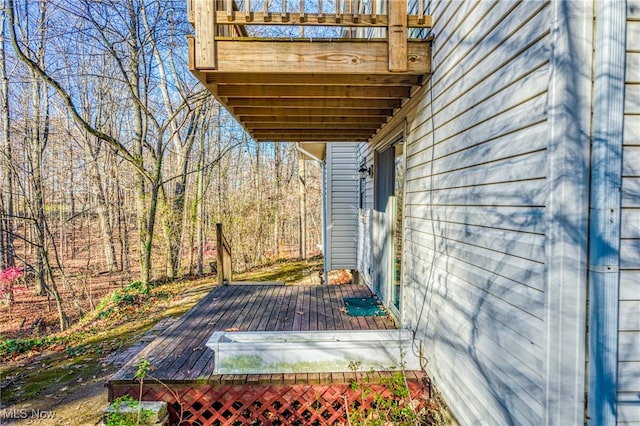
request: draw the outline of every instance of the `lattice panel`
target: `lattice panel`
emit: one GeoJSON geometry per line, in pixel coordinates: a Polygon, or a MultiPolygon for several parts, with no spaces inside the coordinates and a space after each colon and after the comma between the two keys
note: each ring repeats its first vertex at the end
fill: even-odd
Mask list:
{"type": "MultiPolygon", "coordinates": [[[[386,386],[381,384],[366,385],[368,392],[363,392],[361,387],[355,390],[348,384],[275,385],[271,384],[219,385],[172,385],[170,390],[163,386],[154,384],[144,386],[142,400],[166,401],[169,406],[172,424],[177,424],[182,417],[181,425],[214,425],[218,426],[263,425],[347,425],[346,405],[349,410],[369,411],[374,403],[374,395],[378,394],[388,398],[390,393],[386,386]]],[[[409,388],[417,409],[422,409],[428,395],[428,388],[420,382],[408,382],[409,388]]],[[[139,395],[139,387],[135,385],[112,385],[112,398],[127,394],[137,399],[139,395]]]]}

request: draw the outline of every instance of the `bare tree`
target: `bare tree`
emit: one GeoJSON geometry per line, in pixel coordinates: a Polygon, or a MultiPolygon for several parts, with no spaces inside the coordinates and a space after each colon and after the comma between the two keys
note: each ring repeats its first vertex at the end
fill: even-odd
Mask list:
{"type": "MultiPolygon", "coordinates": [[[[148,49],[149,34],[144,31],[140,22],[141,16],[146,19],[144,6],[134,0],[127,0],[123,3],[105,2],[95,3],[87,1],[82,4],[82,9],[69,7],[80,18],[92,25],[93,35],[109,54],[119,71],[122,84],[127,90],[127,101],[133,121],[132,149],[127,148],[120,140],[120,135],[108,133],[91,124],[90,118],[77,107],[71,91],[63,86],[51,73],[47,72],[44,63],[27,55],[21,47],[15,29],[15,8],[12,0],[8,0],[11,41],[20,60],[47,84],[53,87],[65,103],[70,114],[80,128],[88,134],[106,143],[133,166],[137,173],[136,198],[141,259],[141,281],[147,285],[151,279],[153,241],[158,209],[164,187],[163,167],[168,143],[181,125],[174,122],[189,120],[182,111],[190,111],[190,106],[198,99],[197,95],[185,96],[179,105],[174,106],[161,121],[151,99],[154,88],[152,80],[155,70],[151,70],[152,53],[148,49]]],[[[187,138],[188,147],[192,146],[192,137],[187,138]]]]}
{"type": "Polygon", "coordinates": [[[12,153],[10,126],[9,85],[7,74],[5,42],[5,26],[8,19],[4,9],[0,13],[0,109],[1,117],[0,134],[2,143],[0,147],[0,177],[2,184],[0,194],[0,270],[15,265],[15,252],[13,232],[13,219],[14,211],[13,192],[12,153]]]}

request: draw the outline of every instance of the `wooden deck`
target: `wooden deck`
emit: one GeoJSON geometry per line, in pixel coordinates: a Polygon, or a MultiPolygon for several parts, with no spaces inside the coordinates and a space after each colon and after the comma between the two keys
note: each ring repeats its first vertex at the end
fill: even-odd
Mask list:
{"type": "MultiPolygon", "coordinates": [[[[110,379],[110,385],[133,382],[140,359],[147,359],[154,367],[153,376],[165,383],[245,383],[256,379],[256,375],[224,376],[213,374],[214,353],[204,345],[214,331],[285,331],[394,329],[396,324],[388,317],[350,317],[344,311],[343,297],[369,297],[371,293],[367,286],[348,284],[344,285],[312,286],[259,285],[239,285],[217,286],[193,308],[169,327],[139,353],[130,360],[110,379]]],[[[298,377],[287,377],[296,375],[270,375],[259,379],[279,383],[306,380],[313,382],[319,380],[315,376],[304,374],[304,378],[298,377]]]]}

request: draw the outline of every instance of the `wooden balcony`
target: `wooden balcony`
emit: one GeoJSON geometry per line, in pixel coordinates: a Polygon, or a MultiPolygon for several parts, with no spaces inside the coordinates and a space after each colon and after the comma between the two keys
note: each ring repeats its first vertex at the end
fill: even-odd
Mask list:
{"type": "MultiPolygon", "coordinates": [[[[189,68],[257,141],[323,142],[340,141],[368,141],[423,81],[430,72],[430,42],[428,38],[408,39],[410,28],[431,28],[431,18],[421,13],[413,15],[407,13],[407,0],[352,0],[327,2],[334,8],[325,12],[322,0],[317,1],[318,10],[308,13],[302,0],[295,11],[288,10],[287,0],[283,0],[279,11],[270,10],[268,1],[242,1],[188,0],[189,18],[196,31],[196,36],[189,38],[189,68]],[[272,34],[276,26],[298,27],[302,33],[308,27],[341,30],[341,37],[331,38],[251,36],[252,28],[261,28],[260,34],[272,34]]],[[[418,10],[423,10],[423,1],[418,1],[418,10]]]]}

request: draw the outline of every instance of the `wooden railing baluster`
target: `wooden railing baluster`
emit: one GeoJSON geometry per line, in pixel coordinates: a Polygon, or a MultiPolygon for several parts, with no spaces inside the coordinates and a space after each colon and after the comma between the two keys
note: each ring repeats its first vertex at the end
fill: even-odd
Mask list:
{"type": "Polygon", "coordinates": [[[227,0],[226,3],[227,19],[230,21],[234,20],[233,19],[233,0],[227,0]]]}
{"type": "Polygon", "coordinates": [[[377,21],[377,4],[376,0],[371,0],[371,21],[374,25],[377,21]]]}
{"type": "MultiPolygon", "coordinates": [[[[217,31],[215,36],[234,36],[246,37],[246,31],[242,27],[263,22],[269,25],[331,26],[347,27],[387,27],[400,25],[406,27],[430,28],[431,24],[431,17],[425,14],[424,0],[418,0],[418,10],[416,14],[390,17],[389,4],[396,8],[406,8],[405,0],[371,0],[366,10],[361,8],[362,0],[335,0],[335,10],[328,13],[324,10],[323,0],[318,0],[317,11],[307,13],[305,0],[298,0],[299,10],[289,10],[287,0],[282,0],[276,3],[278,6],[276,11],[269,11],[270,5],[268,0],[263,0],[263,10],[252,10],[251,0],[245,0],[243,4],[235,3],[239,0],[205,0],[216,5],[216,11],[213,20],[217,27],[232,26],[236,27],[235,33],[231,34],[227,31],[217,31]],[[394,24],[389,25],[392,19],[394,24]]],[[[194,27],[200,27],[195,21],[196,3],[202,0],[186,0],[188,4],[188,13],[189,19],[194,19],[194,27]]],[[[346,29],[345,33],[355,34],[357,32],[346,29]]],[[[207,22],[211,22],[211,18],[207,18],[207,22]]]]}
{"type": "Polygon", "coordinates": [[[354,24],[359,22],[359,2],[358,0],[354,0],[352,1],[356,4],[352,6],[352,14],[354,24]]]}

